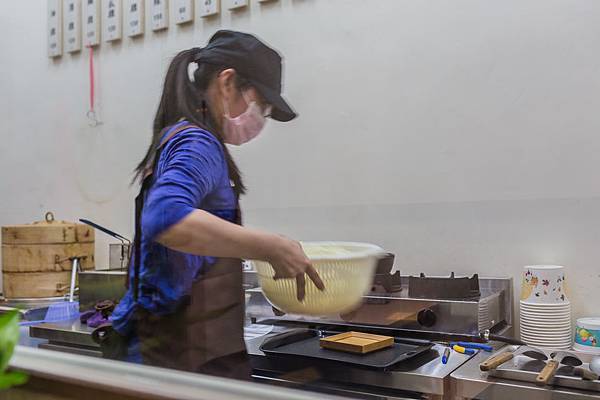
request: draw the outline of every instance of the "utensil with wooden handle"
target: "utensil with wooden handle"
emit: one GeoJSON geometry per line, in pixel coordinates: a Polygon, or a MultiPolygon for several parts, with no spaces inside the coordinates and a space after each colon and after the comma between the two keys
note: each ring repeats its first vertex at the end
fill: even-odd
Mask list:
{"type": "Polygon", "coordinates": [[[486,372],[494,369],[508,361],[514,358],[514,353],[510,351],[506,351],[492,356],[480,364],[480,370],[486,372]]]}
{"type": "Polygon", "coordinates": [[[519,346],[521,347],[512,346],[507,349],[507,351],[494,355],[486,360],[480,364],[480,370],[485,372],[494,369],[508,361],[512,359],[517,355],[521,354],[534,359],[544,361],[548,359],[547,355],[542,351],[533,347],[529,346],[519,346]]]}
{"type": "Polygon", "coordinates": [[[559,361],[552,359],[547,362],[545,366],[536,378],[535,382],[539,385],[544,385],[548,384],[549,380],[553,378],[559,366],[559,361]]]}
{"type": "Polygon", "coordinates": [[[584,380],[591,380],[589,381],[597,380],[599,379],[599,375],[597,373],[593,372],[586,368],[580,367],[575,367],[573,371],[574,375],[580,377],[584,380]]]}
{"type": "Polygon", "coordinates": [[[580,366],[583,362],[575,355],[571,353],[562,351],[560,352],[554,352],[550,354],[551,359],[547,363],[546,365],[538,375],[535,380],[536,384],[541,385],[546,385],[554,376],[558,368],[559,364],[567,365],[573,367],[580,366]]]}

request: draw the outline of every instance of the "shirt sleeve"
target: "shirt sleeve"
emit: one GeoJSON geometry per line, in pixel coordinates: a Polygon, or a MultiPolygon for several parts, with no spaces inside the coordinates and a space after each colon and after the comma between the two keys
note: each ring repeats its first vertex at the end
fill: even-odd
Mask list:
{"type": "Polygon", "coordinates": [[[223,174],[224,160],[220,143],[208,133],[181,133],[168,143],[161,154],[155,180],[148,193],[142,213],[142,232],[147,239],[152,240],[199,207],[206,195],[216,188],[223,174]]]}

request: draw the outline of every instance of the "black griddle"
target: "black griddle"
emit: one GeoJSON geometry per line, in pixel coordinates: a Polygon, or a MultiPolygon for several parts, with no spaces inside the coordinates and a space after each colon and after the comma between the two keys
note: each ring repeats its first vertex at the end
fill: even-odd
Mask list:
{"type": "MultiPolygon", "coordinates": [[[[387,369],[401,362],[412,358],[430,349],[434,344],[428,341],[412,339],[395,338],[393,346],[365,354],[355,354],[321,348],[319,341],[321,337],[319,331],[311,329],[297,329],[267,338],[259,349],[268,356],[281,357],[301,357],[316,360],[323,360],[347,364],[374,369],[387,369]]],[[[324,335],[335,334],[340,332],[328,332],[324,335]]]]}

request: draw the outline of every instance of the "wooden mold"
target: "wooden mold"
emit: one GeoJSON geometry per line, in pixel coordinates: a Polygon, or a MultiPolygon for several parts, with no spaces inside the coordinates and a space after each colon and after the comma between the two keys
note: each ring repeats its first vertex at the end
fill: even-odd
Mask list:
{"type": "Polygon", "coordinates": [[[320,339],[320,346],[323,348],[360,354],[364,354],[392,346],[394,342],[394,337],[377,335],[366,333],[350,331],[320,339]]]}

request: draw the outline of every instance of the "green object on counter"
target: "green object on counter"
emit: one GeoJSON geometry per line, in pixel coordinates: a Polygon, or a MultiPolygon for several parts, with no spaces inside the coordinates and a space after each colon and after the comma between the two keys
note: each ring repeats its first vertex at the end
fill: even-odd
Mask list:
{"type": "Polygon", "coordinates": [[[19,314],[17,310],[14,310],[0,316],[0,389],[6,389],[17,385],[21,385],[27,382],[28,376],[21,372],[6,372],[15,347],[17,345],[19,338],[19,314]]]}

